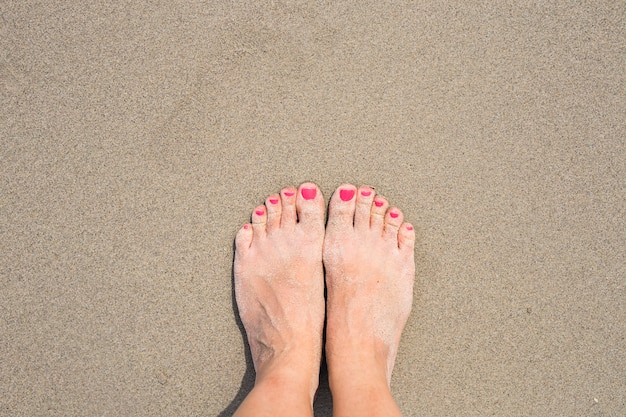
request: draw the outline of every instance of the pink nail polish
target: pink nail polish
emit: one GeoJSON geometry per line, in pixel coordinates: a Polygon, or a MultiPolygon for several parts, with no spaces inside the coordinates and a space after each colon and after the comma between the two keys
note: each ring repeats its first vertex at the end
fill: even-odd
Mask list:
{"type": "Polygon", "coordinates": [[[270,203],[272,204],[276,204],[278,203],[278,199],[269,199],[270,203]]]}
{"type": "Polygon", "coordinates": [[[304,199],[307,200],[311,200],[315,198],[316,194],[316,189],[314,188],[302,188],[301,190],[301,194],[304,199]]]}
{"type": "Polygon", "coordinates": [[[368,190],[362,190],[361,193],[361,195],[366,197],[370,196],[372,192],[368,190]]]}
{"type": "Polygon", "coordinates": [[[374,203],[376,207],[382,207],[384,203],[384,202],[379,200],[375,200],[374,203]]]}
{"type": "Polygon", "coordinates": [[[389,215],[390,213],[390,217],[395,218],[397,218],[399,215],[399,213],[395,212],[390,212],[389,215]]]}
{"type": "Polygon", "coordinates": [[[247,224],[243,226],[243,229],[248,230],[250,226],[247,224]]]}
{"type": "Polygon", "coordinates": [[[407,225],[406,229],[409,231],[412,231],[414,228],[412,226],[408,225],[407,225]]]}
{"type": "Polygon", "coordinates": [[[355,193],[355,191],[350,189],[346,190],[342,189],[341,191],[340,189],[340,198],[341,200],[346,202],[351,200],[353,197],[355,193]]]}
{"type": "Polygon", "coordinates": [[[284,195],[288,197],[292,197],[295,193],[291,191],[284,191],[284,195]]]}
{"type": "Polygon", "coordinates": [[[259,209],[255,211],[255,214],[259,216],[265,215],[264,214],[264,210],[260,209],[259,209]]]}

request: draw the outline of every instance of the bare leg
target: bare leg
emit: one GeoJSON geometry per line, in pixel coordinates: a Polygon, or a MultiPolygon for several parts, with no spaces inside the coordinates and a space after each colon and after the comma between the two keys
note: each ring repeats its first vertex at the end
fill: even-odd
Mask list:
{"type": "Polygon", "coordinates": [[[376,196],[372,188],[343,185],[333,195],[331,199],[323,253],[323,259],[326,270],[327,300],[327,333],[326,352],[335,416],[401,416],[400,412],[391,395],[389,384],[401,335],[412,306],[412,293],[415,270],[413,249],[415,237],[412,225],[403,222],[403,214],[398,208],[389,208],[386,199],[376,196]]]}
{"type": "Polygon", "coordinates": [[[324,231],[324,202],[320,190],[314,184],[306,183],[298,188],[284,188],[280,194],[267,197],[265,204],[257,207],[252,214],[252,224],[243,226],[237,235],[234,268],[235,289],[238,308],[249,342],[256,372],[255,386],[234,416],[313,416],[312,403],[318,383],[324,316],[324,288],[322,254],[324,231]]]}

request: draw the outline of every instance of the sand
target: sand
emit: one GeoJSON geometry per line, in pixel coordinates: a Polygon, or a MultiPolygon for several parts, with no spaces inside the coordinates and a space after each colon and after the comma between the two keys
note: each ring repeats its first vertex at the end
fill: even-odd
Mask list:
{"type": "MultiPolygon", "coordinates": [[[[39,2],[23,0],[0,4],[0,416],[229,416],[252,386],[254,373],[233,304],[232,269],[234,234],[268,193],[309,180],[318,183],[327,198],[343,182],[372,185],[403,211],[418,233],[415,305],[403,337],[392,382],[393,392],[405,416],[626,416],[626,269],[624,259],[626,248],[626,7],[623,2],[368,2],[268,2],[262,5],[227,2],[39,2]]],[[[324,383],[315,406],[317,416],[330,416],[330,396],[324,383]]]]}

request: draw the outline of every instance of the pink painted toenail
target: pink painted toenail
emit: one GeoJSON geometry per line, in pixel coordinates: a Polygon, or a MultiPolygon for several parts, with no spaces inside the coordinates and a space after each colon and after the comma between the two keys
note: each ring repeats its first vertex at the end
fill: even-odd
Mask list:
{"type": "Polygon", "coordinates": [[[276,204],[278,203],[278,199],[269,199],[270,203],[272,204],[276,204]]]}
{"type": "Polygon", "coordinates": [[[384,202],[383,201],[375,200],[374,203],[376,207],[380,207],[383,206],[384,202]]]}
{"type": "Polygon", "coordinates": [[[315,198],[316,194],[316,189],[314,188],[302,188],[301,193],[302,197],[306,200],[311,200],[315,198]]]}
{"type": "Polygon", "coordinates": [[[348,190],[340,190],[340,197],[342,201],[350,201],[353,197],[355,193],[355,191],[353,190],[348,190]]]}
{"type": "Polygon", "coordinates": [[[371,191],[363,190],[362,192],[361,190],[361,195],[366,197],[371,195],[372,192],[371,191]]]}
{"type": "Polygon", "coordinates": [[[413,227],[409,225],[407,225],[406,229],[410,231],[414,230],[413,229],[413,227]]]}
{"type": "Polygon", "coordinates": [[[247,224],[242,227],[246,230],[250,229],[249,228],[249,225],[247,224]]]}
{"type": "Polygon", "coordinates": [[[391,212],[389,213],[392,218],[397,218],[399,215],[399,213],[395,212],[391,212]]]}
{"type": "Polygon", "coordinates": [[[290,197],[294,195],[295,193],[291,191],[284,191],[284,195],[288,197],[290,197]]]}
{"type": "Polygon", "coordinates": [[[260,209],[258,210],[256,210],[255,213],[256,215],[261,216],[264,214],[264,210],[260,209]]]}

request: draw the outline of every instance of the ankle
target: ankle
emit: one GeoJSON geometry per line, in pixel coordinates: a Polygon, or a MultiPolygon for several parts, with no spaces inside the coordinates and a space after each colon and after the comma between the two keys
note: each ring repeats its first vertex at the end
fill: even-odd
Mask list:
{"type": "Polygon", "coordinates": [[[329,384],[336,389],[349,390],[356,390],[366,388],[370,386],[378,387],[389,387],[389,381],[387,369],[387,355],[372,349],[366,350],[359,350],[355,349],[346,354],[339,354],[327,353],[327,358],[329,374],[329,384]]]}
{"type": "Polygon", "coordinates": [[[339,417],[355,415],[366,416],[402,416],[393,399],[384,368],[380,363],[369,365],[363,362],[359,365],[345,367],[332,371],[329,364],[329,383],[333,399],[333,415],[339,417]]]}
{"type": "Polygon", "coordinates": [[[395,353],[391,348],[375,337],[358,340],[355,338],[339,339],[329,338],[326,344],[326,354],[329,367],[329,373],[335,375],[339,378],[352,376],[356,375],[367,374],[368,379],[374,378],[383,380],[388,385],[390,381],[390,361],[395,360],[395,353]]]}
{"type": "Polygon", "coordinates": [[[309,381],[303,380],[301,375],[290,372],[274,372],[257,376],[255,386],[233,416],[240,417],[279,417],[296,415],[307,416],[313,416],[313,396],[315,391],[311,391],[311,385],[309,381]]]}
{"type": "Polygon", "coordinates": [[[265,363],[261,368],[257,370],[255,385],[271,392],[283,390],[289,390],[307,395],[312,403],[314,395],[317,389],[319,382],[319,360],[315,360],[305,359],[301,356],[292,355],[273,359],[265,363]]]}

